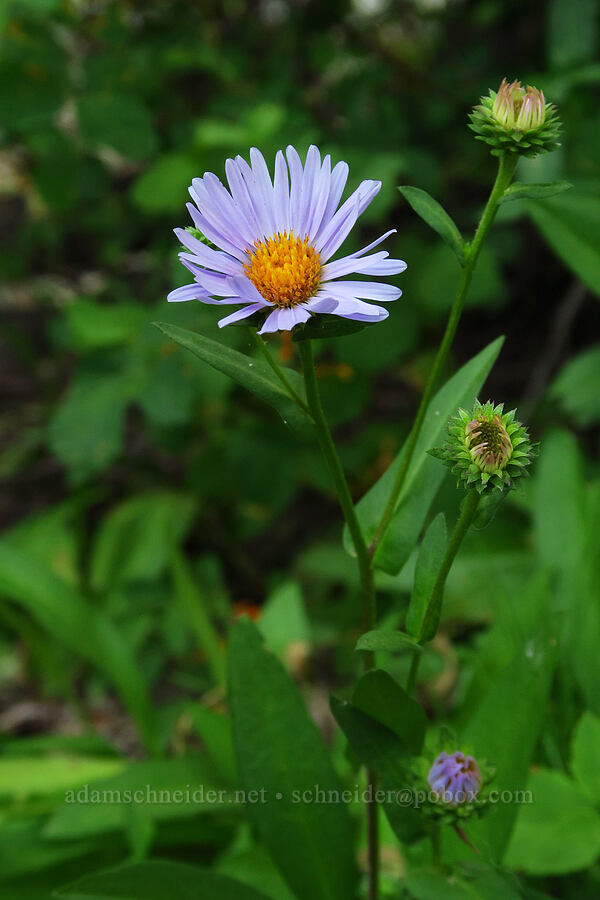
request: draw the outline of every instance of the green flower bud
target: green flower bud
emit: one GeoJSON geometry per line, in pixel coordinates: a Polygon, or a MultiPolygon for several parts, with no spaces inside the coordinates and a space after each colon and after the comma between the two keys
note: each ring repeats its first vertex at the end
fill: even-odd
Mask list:
{"type": "Polygon", "coordinates": [[[528,474],[526,470],[532,458],[537,452],[537,445],[532,445],[526,428],[515,419],[515,410],[503,414],[503,403],[496,406],[492,401],[482,404],[476,400],[473,410],[468,412],[460,408],[456,416],[451,417],[448,426],[448,438],[442,447],[433,449],[430,453],[443,461],[466,487],[475,487],[480,493],[497,490],[504,491],[509,490],[520,475],[528,474]]]}
{"type": "Polygon", "coordinates": [[[509,152],[530,157],[556,149],[559,145],[557,141],[561,126],[556,107],[546,102],[543,92],[534,87],[528,86],[524,87],[516,80],[509,84],[505,77],[497,92],[490,91],[488,97],[481,97],[481,102],[470,115],[471,123],[469,127],[476,132],[477,138],[489,144],[493,155],[502,156],[509,152]]]}

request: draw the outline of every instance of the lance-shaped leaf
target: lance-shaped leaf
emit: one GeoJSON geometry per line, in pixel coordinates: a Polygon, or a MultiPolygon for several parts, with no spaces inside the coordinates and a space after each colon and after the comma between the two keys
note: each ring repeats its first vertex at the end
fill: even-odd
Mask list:
{"type": "MultiPolygon", "coordinates": [[[[268,365],[261,360],[252,358],[220,343],[189,330],[166,323],[156,322],[156,326],[168,336],[214,368],[230,377],[236,382],[276,409],[285,423],[296,428],[301,428],[313,423],[310,415],[292,399],[282,383],[268,365]]],[[[305,394],[303,381],[300,375],[292,370],[286,368],[285,377],[299,397],[305,402],[305,394]]]]}
{"type": "Polygon", "coordinates": [[[461,265],[465,264],[464,242],[458,228],[452,219],[439,203],[426,192],[418,188],[409,186],[399,186],[398,189],[406,199],[414,210],[431,228],[437,232],[453,251],[461,265]]]}
{"type": "Polygon", "coordinates": [[[407,615],[406,626],[410,634],[417,638],[421,636],[421,631],[428,604],[445,552],[447,540],[447,532],[445,518],[443,513],[439,513],[429,526],[421,544],[417,558],[412,595],[407,615]]]}
{"type": "Polygon", "coordinates": [[[410,651],[422,652],[422,648],[414,638],[409,635],[397,630],[372,630],[361,635],[356,644],[355,650],[375,652],[380,651],[395,653],[394,652],[410,651]]]}
{"type": "MultiPolygon", "coordinates": [[[[440,444],[450,416],[461,406],[468,407],[474,400],[499,354],[504,338],[499,337],[462,367],[435,395],[429,406],[398,502],[395,515],[375,554],[375,565],[392,574],[397,574],[406,562],[417,541],[432,502],[445,476],[445,468],[428,454],[428,450],[440,444]]],[[[391,491],[405,450],[406,444],[385,473],[358,503],[357,512],[366,540],[370,542],[374,535],[391,491]]],[[[353,546],[349,535],[345,532],[344,543],[348,552],[353,554],[353,546]]]]}
{"type": "Polygon", "coordinates": [[[426,716],[421,705],[411,698],[390,674],[380,669],[373,669],[364,674],[358,682],[352,696],[352,706],[379,722],[399,737],[408,752],[413,755],[418,755],[422,749],[427,723],[426,716]]]}
{"type": "Polygon", "coordinates": [[[528,201],[526,208],[537,227],[556,254],[563,262],[596,296],[600,296],[600,196],[590,193],[573,192],[568,194],[554,197],[547,201],[528,201]]]}
{"type": "Polygon", "coordinates": [[[324,797],[341,795],[341,788],[322,737],[307,711],[297,689],[275,656],[263,648],[260,635],[251,621],[240,619],[232,630],[229,645],[230,698],[240,787],[258,800],[247,804],[247,812],[259,835],[298,900],[344,900],[355,895],[357,878],[353,850],[353,830],[347,807],[341,802],[316,802],[315,790],[320,789],[324,797]]]}
{"type": "Polygon", "coordinates": [[[205,869],[185,863],[168,860],[148,860],[143,862],[128,864],[86,876],[56,892],[55,896],[61,900],[163,900],[167,897],[177,896],[181,900],[266,900],[266,896],[255,889],[238,881],[205,869]]]}
{"type": "MultiPolygon", "coordinates": [[[[507,666],[497,674],[489,690],[473,713],[461,735],[464,745],[472,747],[477,758],[484,758],[497,768],[494,786],[499,792],[525,790],[529,770],[546,711],[552,673],[556,660],[556,639],[553,635],[548,621],[544,618],[537,632],[525,633],[513,658],[507,666]]],[[[501,860],[505,852],[519,807],[517,802],[495,804],[488,816],[470,826],[470,835],[475,845],[487,848],[495,860],[501,860]]],[[[539,579],[527,589],[523,589],[522,602],[538,616],[545,616],[548,588],[547,579],[539,579]]]]}
{"type": "Polygon", "coordinates": [[[332,697],[330,702],[332,712],[338,724],[344,733],[353,751],[361,762],[375,771],[379,777],[379,787],[383,793],[382,804],[391,826],[401,842],[411,842],[423,835],[423,822],[415,803],[411,787],[412,779],[409,773],[409,758],[406,746],[396,734],[375,719],[357,709],[353,705],[332,697]]]}
{"type": "Polygon", "coordinates": [[[570,182],[560,180],[555,182],[545,183],[526,183],[514,182],[504,193],[498,202],[501,204],[514,200],[529,199],[539,200],[548,198],[565,191],[573,186],[570,182]]]}

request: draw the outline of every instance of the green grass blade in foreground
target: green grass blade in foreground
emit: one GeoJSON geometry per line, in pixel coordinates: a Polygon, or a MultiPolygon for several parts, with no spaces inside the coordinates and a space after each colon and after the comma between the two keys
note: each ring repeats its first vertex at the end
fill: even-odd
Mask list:
{"type": "MultiPolygon", "coordinates": [[[[500,352],[504,339],[500,336],[461,368],[435,395],[429,407],[398,503],[396,514],[378,548],[375,557],[375,565],[392,574],[399,572],[414,548],[431,504],[446,474],[446,469],[426,452],[441,443],[450,416],[458,407],[470,405],[481,389],[500,352]]],[[[357,514],[367,542],[372,540],[391,491],[405,446],[384,474],[358,503],[357,514]]],[[[348,552],[352,552],[352,543],[345,529],[344,543],[348,552]]]]}
{"type": "MultiPolygon", "coordinates": [[[[218,342],[186,329],[166,323],[156,322],[155,324],[163,333],[217,370],[232,378],[236,383],[245,388],[276,409],[285,423],[298,428],[304,427],[311,424],[312,420],[288,394],[269,366],[262,360],[249,357],[218,342]]],[[[299,374],[290,369],[285,369],[285,376],[300,398],[305,399],[304,382],[299,374]]]]}
{"type": "Polygon", "coordinates": [[[216,770],[204,753],[189,753],[184,756],[129,763],[120,771],[102,778],[89,779],[78,788],[74,786],[73,797],[63,795],[63,803],[50,814],[43,828],[44,837],[50,840],[63,841],[94,837],[118,831],[129,833],[131,825],[131,802],[94,802],[95,797],[134,797],[138,800],[133,804],[139,816],[149,823],[190,819],[202,815],[229,817],[242,814],[242,807],[226,800],[217,803],[211,794],[225,788],[216,770]]]}
{"type": "Polygon", "coordinates": [[[155,746],[154,735],[154,716],[145,680],[131,651],[112,622],[98,609],[92,606],[68,583],[62,580],[32,555],[13,546],[7,537],[0,541],[0,580],[2,595],[27,610],[50,637],[95,665],[118,691],[137,724],[144,743],[151,747],[155,746]]]}
{"type": "Polygon", "coordinates": [[[218,634],[212,621],[211,612],[208,606],[206,597],[202,592],[185,557],[179,550],[175,549],[172,555],[172,574],[174,593],[182,608],[189,624],[195,635],[199,646],[206,658],[208,666],[217,685],[224,684],[226,677],[225,657],[218,634]]]}
{"type": "Polygon", "coordinates": [[[317,784],[326,794],[342,790],[322,737],[307,711],[297,689],[279,661],[263,647],[258,630],[247,620],[241,619],[232,629],[229,646],[230,699],[232,712],[234,737],[241,788],[246,791],[264,792],[264,802],[248,803],[246,809],[260,837],[286,880],[299,900],[345,900],[355,894],[357,877],[353,849],[353,830],[347,807],[342,803],[301,802],[303,791],[314,791],[317,784]]]}

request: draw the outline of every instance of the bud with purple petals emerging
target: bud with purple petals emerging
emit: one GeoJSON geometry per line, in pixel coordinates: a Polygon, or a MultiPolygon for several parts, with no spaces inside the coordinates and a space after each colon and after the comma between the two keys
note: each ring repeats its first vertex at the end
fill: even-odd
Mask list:
{"type": "Polygon", "coordinates": [[[453,807],[474,802],[482,786],[482,774],[473,756],[469,756],[459,751],[449,754],[444,751],[438,755],[431,768],[427,778],[429,786],[436,795],[439,801],[453,807]]]}

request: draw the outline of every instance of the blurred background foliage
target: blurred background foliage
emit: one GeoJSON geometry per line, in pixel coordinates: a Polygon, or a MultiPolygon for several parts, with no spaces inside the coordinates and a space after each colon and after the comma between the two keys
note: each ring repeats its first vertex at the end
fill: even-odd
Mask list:
{"type": "MultiPolygon", "coordinates": [[[[177,0],[4,0],[0,10],[0,357],[2,366],[0,432],[0,730],[0,850],[7,897],[35,898],[95,867],[149,854],[207,861],[281,900],[290,894],[271,862],[232,813],[224,815],[183,807],[123,809],[64,805],[64,789],[89,781],[232,784],[234,764],[223,706],[223,644],[227,625],[248,611],[302,687],[314,717],[331,737],[326,692],[344,687],[355,669],[358,605],[353,564],[340,547],[339,513],[318,450],[266,407],[169,341],[151,324],[156,318],[193,329],[245,352],[254,352],[243,327],[217,332],[215,309],[194,303],[166,306],[166,292],[186,280],[171,228],[186,223],[187,184],[206,169],[223,176],[225,158],[258,146],[268,158],[289,142],[304,153],[310,142],[350,164],[352,186],[364,178],[382,179],[383,189],[363,218],[358,247],[390,226],[399,228],[388,249],[409,263],[399,283],[405,293],[384,324],[319,346],[321,387],[356,498],[369,488],[393,458],[406,435],[445,321],[457,272],[452,254],[413,214],[395,187],[411,183],[432,193],[468,233],[489,191],[495,164],[465,126],[470,107],[505,75],[536,84],[559,106],[565,133],[560,151],[519,165],[519,181],[570,180],[574,189],[550,200],[505,203],[480,262],[447,375],[502,333],[507,339],[482,396],[515,406],[545,448],[526,491],[511,498],[490,528],[469,538],[449,580],[444,630],[424,660],[422,698],[433,719],[460,726],[484,706],[495,679],[540,620],[556,620],[562,637],[543,724],[531,738],[530,759],[542,767],[535,783],[548,808],[521,816],[506,859],[540,889],[560,898],[597,897],[598,868],[589,870],[600,850],[599,783],[591,790],[585,762],[600,752],[597,646],[600,642],[600,484],[597,457],[600,415],[600,70],[596,0],[554,0],[524,4],[515,0],[275,0],[184,3],[177,0]]],[[[382,614],[398,624],[410,595],[413,558],[399,575],[380,577],[382,614]]],[[[459,498],[451,478],[445,479],[435,507],[455,516],[459,498]]],[[[285,334],[269,341],[282,362],[296,365],[294,346],[285,334]]],[[[513,703],[536,703],[526,678],[514,684],[513,703]]],[[[403,863],[389,835],[389,881],[403,863]]],[[[490,732],[484,713],[466,733],[490,732]]],[[[507,704],[506,742],[518,744],[507,704]]],[[[407,663],[401,655],[385,664],[402,675],[407,663]]],[[[338,735],[335,764],[348,772],[338,735]]]]}

